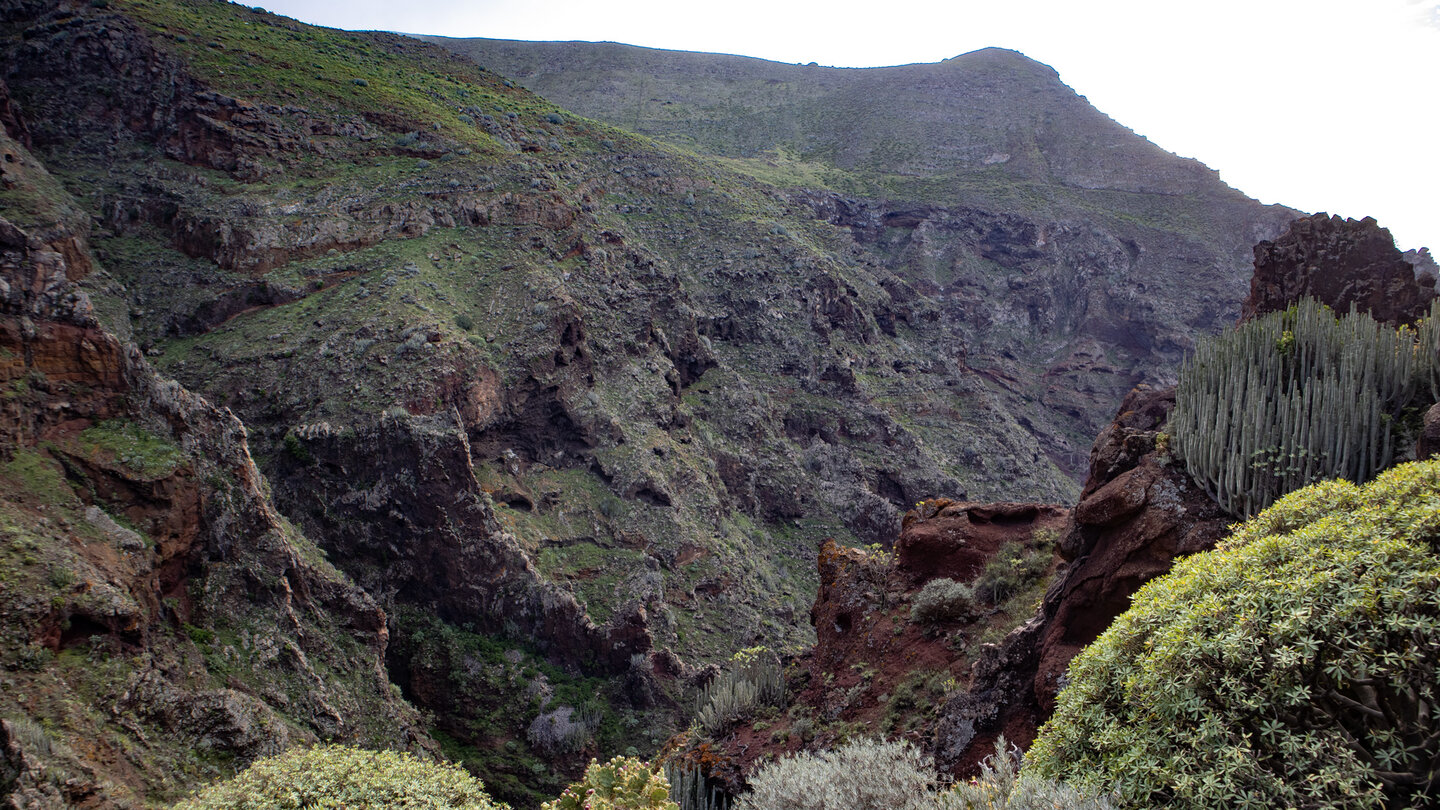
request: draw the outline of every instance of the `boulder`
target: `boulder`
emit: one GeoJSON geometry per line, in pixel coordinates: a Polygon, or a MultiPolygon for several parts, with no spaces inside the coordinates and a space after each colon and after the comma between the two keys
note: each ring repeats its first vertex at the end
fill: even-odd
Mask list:
{"type": "Polygon", "coordinates": [[[1295,220],[1286,233],[1274,241],[1262,241],[1254,247],[1255,266],[1250,293],[1242,307],[1242,321],[1287,308],[1303,296],[1315,297],[1342,314],[1352,307],[1368,312],[1377,320],[1394,325],[1413,323],[1428,312],[1435,293],[1433,276],[1422,272],[1422,264],[1410,262],[1396,247],[1390,233],[1369,216],[1359,221],[1321,213],[1295,220]]]}

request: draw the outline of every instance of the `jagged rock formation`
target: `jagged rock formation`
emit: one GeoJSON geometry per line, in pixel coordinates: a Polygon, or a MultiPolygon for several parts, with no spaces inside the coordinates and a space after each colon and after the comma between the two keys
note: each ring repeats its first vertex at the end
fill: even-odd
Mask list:
{"type": "Polygon", "coordinates": [[[1434,272],[1417,252],[1413,261],[1396,248],[1390,233],[1369,216],[1359,221],[1321,213],[1292,222],[1287,232],[1274,241],[1262,241],[1254,247],[1255,267],[1250,293],[1242,306],[1242,320],[1285,308],[1306,295],[1319,299],[1341,314],[1354,307],[1392,325],[1412,323],[1427,314],[1436,295],[1434,272]]]}
{"type": "Polygon", "coordinates": [[[1069,660],[1093,640],[1129,605],[1129,597],[1145,582],[1168,571],[1177,557],[1212,548],[1232,520],[1155,442],[1174,403],[1173,389],[1138,389],[1127,397],[1113,423],[1098,437],[1091,456],[1091,473],[1058,552],[1065,563],[1036,615],[997,646],[982,653],[969,688],[946,703],[935,736],[937,763],[955,773],[970,773],[990,750],[999,733],[1021,745],[1029,745],[1039,724],[1050,715],[1069,660]]]}
{"type": "Polygon", "coordinates": [[[273,510],[247,447],[245,429],[235,417],[156,374],[142,356],[99,326],[87,295],[76,286],[95,266],[88,248],[88,218],[19,141],[0,134],[7,205],[0,222],[0,570],[0,799],[6,807],[127,807],[170,798],[222,767],[323,737],[379,746],[433,748],[414,710],[393,696],[383,663],[388,637],[385,615],[372,598],[335,570],[273,510]]]}

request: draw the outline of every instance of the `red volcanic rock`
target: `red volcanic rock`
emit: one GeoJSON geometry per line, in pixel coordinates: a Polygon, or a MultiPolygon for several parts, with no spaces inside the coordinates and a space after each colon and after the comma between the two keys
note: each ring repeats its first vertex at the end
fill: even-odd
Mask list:
{"type": "Polygon", "coordinates": [[[896,567],[916,584],[942,577],[968,582],[979,574],[985,564],[1005,542],[1026,539],[1037,528],[1062,529],[1069,510],[1062,506],[1021,503],[959,503],[941,499],[923,503],[917,513],[930,516],[923,520],[908,519],[895,545],[896,567]]]}
{"type": "Polygon", "coordinates": [[[1155,443],[1174,402],[1174,390],[1140,386],[1127,395],[1113,423],[1100,434],[1091,453],[1090,472],[1068,530],[1060,543],[1060,554],[1070,563],[1052,584],[1037,615],[998,645],[985,649],[975,665],[969,688],[952,698],[941,711],[934,750],[939,766],[961,776],[973,773],[1000,733],[1024,746],[1054,709],[1054,700],[1070,660],[1129,606],[1130,597],[1145,582],[1168,571],[1177,557],[1210,548],[1222,537],[1230,519],[1155,443]]]}
{"type": "Polygon", "coordinates": [[[1368,217],[1360,221],[1321,214],[1295,220],[1286,233],[1273,242],[1263,241],[1254,247],[1255,267],[1250,293],[1242,307],[1242,321],[1270,312],[1283,310],[1306,295],[1318,299],[1342,314],[1352,307],[1369,312],[1375,319],[1394,325],[1414,322],[1427,313],[1435,292],[1432,279],[1428,286],[1417,281],[1415,268],[1395,246],[1390,233],[1368,217]]]}

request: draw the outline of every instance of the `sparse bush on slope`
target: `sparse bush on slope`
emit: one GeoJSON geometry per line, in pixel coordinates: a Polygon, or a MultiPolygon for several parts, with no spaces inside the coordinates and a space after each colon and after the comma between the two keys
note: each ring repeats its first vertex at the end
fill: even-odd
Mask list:
{"type": "Polygon", "coordinates": [[[937,578],[926,583],[919,593],[912,600],[910,620],[915,623],[926,625],[934,625],[966,618],[976,612],[976,600],[973,586],[958,582],[949,578],[937,578]]]}
{"type": "Polygon", "coordinates": [[[318,810],[362,810],[400,807],[411,808],[457,808],[461,810],[508,810],[508,806],[491,800],[482,783],[458,766],[424,760],[412,755],[390,751],[373,751],[337,745],[325,745],[307,749],[293,749],[281,755],[259,760],[231,779],[217,783],[174,805],[173,810],[290,810],[297,807],[318,810]]]}
{"type": "Polygon", "coordinates": [[[1309,808],[1424,807],[1437,803],[1440,729],[1433,710],[1440,688],[1440,460],[1399,465],[1363,487],[1334,480],[1296,491],[1241,527],[1215,551],[1189,557],[1136,593],[1132,607],[1073,662],[1056,711],[1028,755],[1028,767],[1041,776],[1067,779],[1082,787],[1114,789],[1123,806],[1189,808],[1309,808]]]}
{"type": "Polygon", "coordinates": [[[801,754],[772,762],[761,769],[751,780],[752,791],[740,797],[734,806],[735,810],[928,810],[935,807],[935,772],[923,754],[907,743],[858,740],[826,752],[801,754]]]}

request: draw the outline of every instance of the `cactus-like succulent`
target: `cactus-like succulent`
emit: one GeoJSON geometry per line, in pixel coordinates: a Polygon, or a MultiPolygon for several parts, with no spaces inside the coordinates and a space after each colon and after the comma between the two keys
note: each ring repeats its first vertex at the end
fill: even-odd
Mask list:
{"type": "Polygon", "coordinates": [[[1189,474],[1232,514],[1253,515],[1283,495],[1321,479],[1338,477],[1362,483],[1395,462],[1400,421],[1407,411],[1440,398],[1440,304],[1415,328],[1392,328],[1356,311],[1337,318],[1329,308],[1308,297],[1289,309],[1261,317],[1200,345],[1182,368],[1169,430],[1175,453],[1183,459],[1189,474]]]}
{"type": "Polygon", "coordinates": [[[785,685],[781,663],[774,652],[761,648],[752,648],[738,652],[732,661],[732,667],[714,678],[702,691],[697,702],[696,722],[705,733],[713,734],[738,721],[757,708],[765,706],[781,706],[785,696],[785,685]]]}
{"type": "Polygon", "coordinates": [[[679,810],[678,805],[670,799],[670,785],[664,774],[639,759],[631,757],[616,757],[603,764],[592,759],[581,780],[571,785],[556,799],[542,805],[542,810],[679,810]]]}

